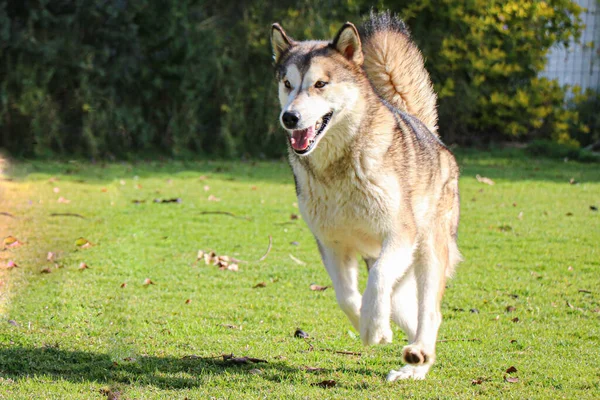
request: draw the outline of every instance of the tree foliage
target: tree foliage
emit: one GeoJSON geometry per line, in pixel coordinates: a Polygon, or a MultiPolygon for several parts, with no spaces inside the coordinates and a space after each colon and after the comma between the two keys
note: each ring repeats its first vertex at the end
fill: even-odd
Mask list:
{"type": "MultiPolygon", "coordinates": [[[[14,1],[0,0],[0,145],[17,155],[75,154],[100,157],[123,157],[132,152],[160,153],[172,156],[202,154],[227,156],[260,155],[271,157],[281,155],[285,148],[277,119],[278,110],[269,43],[269,24],[278,20],[296,39],[330,38],[345,20],[358,22],[374,3],[364,0],[263,0],[210,2],[202,0],[32,0],[14,1]]],[[[458,2],[447,0],[381,0],[376,8],[388,8],[405,18],[425,56],[440,98],[440,132],[447,141],[464,143],[509,138],[547,138],[566,143],[585,130],[577,112],[565,107],[565,90],[556,83],[538,77],[550,47],[580,35],[579,7],[569,0],[525,1],[473,0],[458,2]]]]}

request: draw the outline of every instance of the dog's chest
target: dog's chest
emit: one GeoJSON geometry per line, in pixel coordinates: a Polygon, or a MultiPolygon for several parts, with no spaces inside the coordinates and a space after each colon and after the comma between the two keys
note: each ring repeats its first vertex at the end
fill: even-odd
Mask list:
{"type": "Polygon", "coordinates": [[[364,247],[360,250],[363,254],[378,253],[383,235],[396,208],[397,200],[390,195],[390,188],[385,185],[385,179],[371,180],[358,177],[351,171],[344,175],[335,179],[319,179],[301,171],[297,176],[300,191],[299,198],[300,211],[311,230],[319,240],[325,243],[346,245],[352,247],[364,247]]]}

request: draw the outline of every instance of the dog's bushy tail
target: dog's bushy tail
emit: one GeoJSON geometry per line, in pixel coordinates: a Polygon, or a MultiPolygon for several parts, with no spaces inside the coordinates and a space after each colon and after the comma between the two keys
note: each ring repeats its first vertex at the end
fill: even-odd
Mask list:
{"type": "Polygon", "coordinates": [[[389,12],[372,13],[359,30],[364,56],[364,69],[376,92],[385,100],[393,106],[417,117],[432,132],[437,135],[437,121],[436,96],[429,75],[424,66],[424,61],[421,53],[411,39],[409,31],[404,22],[389,12]]]}

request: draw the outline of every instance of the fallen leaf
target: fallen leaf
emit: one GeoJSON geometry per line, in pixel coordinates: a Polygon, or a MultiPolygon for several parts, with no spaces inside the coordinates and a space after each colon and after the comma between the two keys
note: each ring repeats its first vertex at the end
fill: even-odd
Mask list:
{"type": "Polygon", "coordinates": [[[471,308],[470,311],[472,313],[477,313],[477,315],[480,311],[479,310],[475,308],[471,308]]]}
{"type": "Polygon", "coordinates": [[[10,248],[14,248],[22,246],[24,243],[20,241],[16,238],[13,236],[7,236],[4,240],[3,242],[5,247],[10,248]]]}
{"type": "Polygon", "coordinates": [[[575,183],[579,183],[573,178],[574,177],[570,178],[569,183],[572,185],[577,184],[575,183]]]}
{"type": "Polygon", "coordinates": [[[300,217],[296,214],[292,213],[290,216],[290,219],[293,220],[298,220],[299,218],[300,217]]]}
{"type": "Polygon", "coordinates": [[[126,181],[125,180],[120,180],[119,182],[121,186],[122,184],[122,186],[126,184],[126,181]]]}
{"type": "Polygon", "coordinates": [[[252,287],[254,288],[262,288],[266,287],[266,283],[264,282],[261,282],[257,283],[257,284],[252,287]]]}
{"type": "Polygon", "coordinates": [[[256,186],[252,186],[251,189],[251,190],[256,191],[257,189],[257,187],[256,186]]]}
{"type": "Polygon", "coordinates": [[[19,267],[13,260],[9,260],[7,264],[6,265],[6,269],[18,268],[19,267]]]}
{"type": "Polygon", "coordinates": [[[203,250],[199,250],[197,254],[197,257],[196,261],[202,260],[204,258],[204,254],[205,254],[203,250]]]}
{"type": "Polygon", "coordinates": [[[238,264],[234,263],[230,264],[229,264],[226,269],[232,271],[236,272],[240,269],[239,268],[238,264]]]}
{"type": "Polygon", "coordinates": [[[293,241],[289,243],[294,246],[298,246],[299,244],[300,243],[296,241],[293,241]]]}
{"type": "Polygon", "coordinates": [[[61,197],[58,198],[57,202],[60,203],[65,204],[69,204],[71,201],[61,196],[61,197]]]}
{"type": "Polygon", "coordinates": [[[121,284],[120,287],[121,288],[125,288],[127,285],[127,283],[125,282],[121,284]]]}
{"type": "Polygon", "coordinates": [[[82,237],[80,237],[75,241],[75,245],[81,248],[88,248],[94,245],[86,239],[82,237]]]}
{"type": "Polygon", "coordinates": [[[154,285],[154,283],[151,279],[147,278],[146,278],[143,283],[144,286],[154,285]]]}
{"type": "Polygon", "coordinates": [[[517,343],[517,340],[515,339],[511,339],[510,342],[511,344],[516,343],[517,343]]]}
{"type": "Polygon", "coordinates": [[[101,192],[103,192],[105,193],[109,190],[105,187],[102,187],[104,188],[101,188],[101,192]]]}
{"type": "Polygon", "coordinates": [[[309,337],[309,334],[299,328],[297,328],[294,334],[294,337],[298,338],[302,338],[304,339],[309,337]]]}
{"type": "Polygon", "coordinates": [[[14,326],[19,326],[19,324],[14,320],[8,320],[8,323],[14,326]]]}
{"type": "Polygon", "coordinates": [[[204,191],[209,191],[210,190],[210,186],[206,185],[203,187],[204,191]]]}
{"type": "Polygon", "coordinates": [[[80,270],[84,270],[89,268],[89,267],[85,262],[81,262],[78,269],[80,270]]]}
{"type": "Polygon", "coordinates": [[[595,205],[590,205],[589,207],[591,211],[598,211],[598,207],[594,206],[595,205]]]}
{"type": "Polygon", "coordinates": [[[505,376],[504,379],[506,382],[511,383],[515,383],[519,382],[519,378],[515,377],[511,377],[505,376]]]}
{"type": "Polygon", "coordinates": [[[258,374],[262,374],[264,372],[260,369],[252,369],[248,371],[249,373],[254,375],[258,374]]]}
{"type": "Polygon", "coordinates": [[[182,199],[180,198],[169,198],[167,199],[154,199],[154,203],[160,203],[164,204],[169,203],[182,203],[182,199]]]}
{"type": "Polygon", "coordinates": [[[209,265],[213,263],[215,258],[216,258],[216,253],[213,251],[208,252],[210,253],[204,253],[204,260],[206,265],[209,265]]]}
{"type": "Polygon", "coordinates": [[[320,382],[311,384],[311,386],[318,386],[324,388],[331,388],[336,386],[337,382],[334,380],[325,380],[320,382]]]}
{"type": "Polygon", "coordinates": [[[133,202],[131,203],[138,205],[146,202],[146,200],[139,200],[135,199],[131,201],[133,202]]]}
{"type": "Polygon", "coordinates": [[[511,305],[510,305],[506,307],[506,312],[512,312],[516,310],[516,307],[515,307],[511,305]]]}
{"type": "Polygon", "coordinates": [[[191,303],[191,299],[186,299],[185,302],[185,304],[190,304],[191,303]]]}
{"type": "Polygon", "coordinates": [[[520,318],[516,317],[511,320],[514,324],[515,323],[519,322],[519,319],[520,318]]]}
{"type": "Polygon", "coordinates": [[[572,212],[568,212],[564,215],[569,216],[573,216],[573,213],[572,212]]]}
{"type": "Polygon", "coordinates": [[[315,291],[323,291],[329,288],[329,286],[322,286],[315,284],[311,284],[310,286],[310,290],[315,291]]]}
{"type": "Polygon", "coordinates": [[[509,367],[506,371],[506,373],[510,374],[511,373],[517,372],[517,371],[516,367],[513,366],[509,367]]]}
{"type": "Polygon", "coordinates": [[[521,220],[523,219],[523,212],[521,211],[518,215],[518,219],[521,220]]]}
{"type": "Polygon", "coordinates": [[[575,307],[568,301],[566,301],[566,304],[568,307],[573,309],[575,307]]]}
{"type": "Polygon", "coordinates": [[[56,258],[56,253],[50,252],[48,252],[47,255],[47,261],[51,262],[55,260],[56,258]]]}
{"type": "Polygon", "coordinates": [[[54,193],[59,193],[60,191],[61,190],[57,187],[54,187],[53,190],[54,193]]]}
{"type": "Polygon", "coordinates": [[[476,379],[473,379],[471,383],[473,385],[478,385],[482,384],[483,380],[480,378],[476,379]]]}
{"type": "Polygon", "coordinates": [[[573,267],[572,266],[568,266],[567,270],[568,268],[568,271],[573,271],[573,267]]]}
{"type": "MultiPolygon", "coordinates": [[[[219,324],[219,326],[225,327],[231,329],[237,329],[239,328],[235,325],[229,324],[219,324]]],[[[240,329],[241,331],[241,328],[240,329]]]]}
{"type": "Polygon", "coordinates": [[[210,196],[209,194],[208,201],[213,201],[218,202],[222,200],[211,194],[210,196]]]}
{"type": "Polygon", "coordinates": [[[476,176],[476,178],[478,182],[490,185],[495,185],[495,182],[489,178],[480,176],[478,173],[476,176]]]}
{"type": "Polygon", "coordinates": [[[48,267],[45,268],[40,271],[42,273],[47,273],[47,274],[52,272],[52,270],[48,267]]]}

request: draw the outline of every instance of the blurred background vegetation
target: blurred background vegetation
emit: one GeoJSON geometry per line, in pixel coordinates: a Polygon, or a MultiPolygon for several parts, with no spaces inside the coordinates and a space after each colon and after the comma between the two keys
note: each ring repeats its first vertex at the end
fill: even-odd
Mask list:
{"type": "Polygon", "coordinates": [[[390,9],[405,19],[424,54],[439,96],[440,132],[446,142],[462,145],[479,145],[507,141],[548,143],[573,149],[599,141],[598,93],[560,86],[559,82],[540,77],[550,47],[580,37],[582,8],[570,0],[471,0],[458,2],[449,0],[249,0],[245,1],[161,0],[0,0],[0,147],[14,156],[50,157],[63,155],[113,159],[145,154],[169,156],[280,157],[286,150],[277,119],[278,107],[269,40],[270,23],[278,21],[296,39],[331,38],[346,19],[358,23],[370,9],[390,9]]]}

